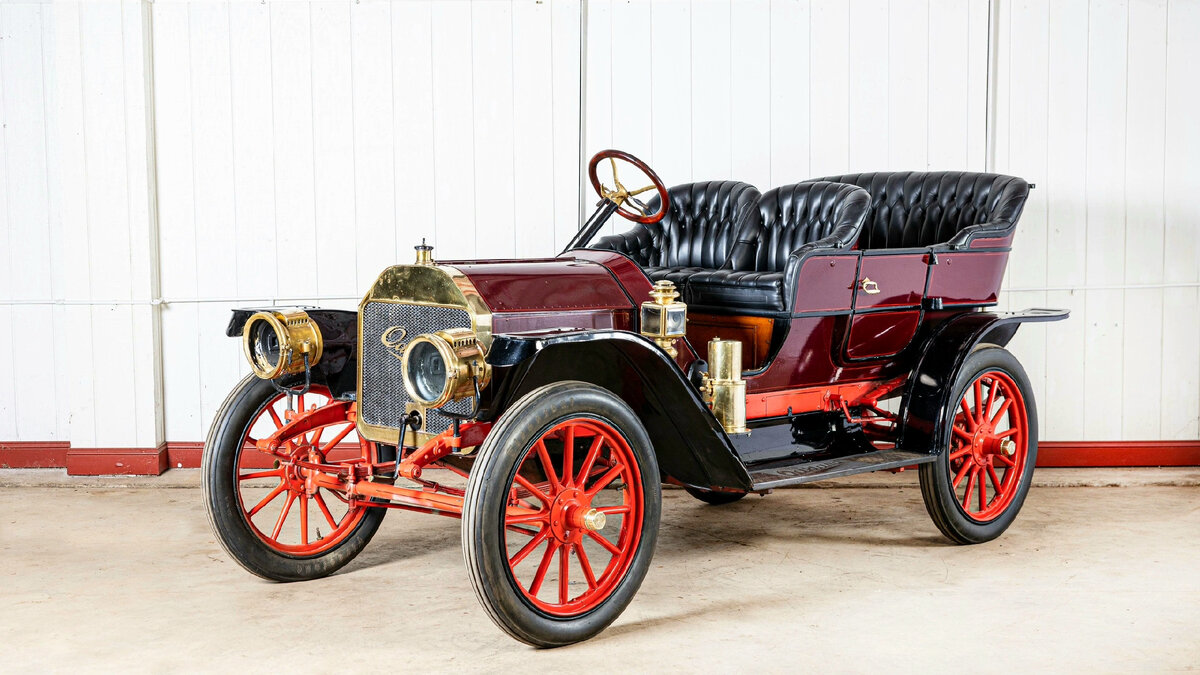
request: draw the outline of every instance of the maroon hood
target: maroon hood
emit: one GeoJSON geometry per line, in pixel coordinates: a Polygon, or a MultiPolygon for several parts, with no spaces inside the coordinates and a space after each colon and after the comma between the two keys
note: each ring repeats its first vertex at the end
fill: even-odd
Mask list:
{"type": "Polygon", "coordinates": [[[494,315],[494,332],[499,333],[551,328],[602,328],[633,329],[635,308],[649,297],[650,281],[631,261],[616,253],[580,250],[557,258],[513,260],[463,261],[438,261],[458,270],[467,277],[494,315]]]}

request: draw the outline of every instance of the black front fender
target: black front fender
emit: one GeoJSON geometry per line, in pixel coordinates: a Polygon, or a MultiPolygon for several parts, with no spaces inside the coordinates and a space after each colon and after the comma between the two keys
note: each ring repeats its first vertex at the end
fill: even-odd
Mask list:
{"type": "MultiPolygon", "coordinates": [[[[230,337],[240,337],[247,321],[253,314],[263,311],[291,312],[301,310],[305,312],[320,330],[324,348],[320,361],[312,367],[312,382],[328,386],[334,398],[341,399],[353,397],[357,390],[356,376],[357,370],[357,312],[351,311],[289,306],[234,309],[225,334],[230,337]]],[[[297,378],[289,378],[289,385],[297,378]]]]}
{"type": "Polygon", "coordinates": [[[910,376],[899,414],[901,420],[900,447],[906,451],[935,453],[939,451],[938,430],[943,428],[952,393],[951,388],[965,359],[978,344],[987,343],[1003,347],[1009,343],[1021,323],[1057,321],[1065,319],[1069,316],[1068,310],[1028,309],[1017,312],[973,312],[964,314],[945,322],[926,340],[917,366],[910,376]]]}
{"type": "Polygon", "coordinates": [[[697,487],[748,490],[752,481],[721,426],[677,365],[651,341],[635,333],[619,331],[576,331],[522,336],[495,336],[488,358],[496,374],[483,417],[497,418],[521,397],[540,386],[566,380],[585,381],[607,389],[627,403],[640,418],[651,439],[662,473],[683,483],[697,487]]]}

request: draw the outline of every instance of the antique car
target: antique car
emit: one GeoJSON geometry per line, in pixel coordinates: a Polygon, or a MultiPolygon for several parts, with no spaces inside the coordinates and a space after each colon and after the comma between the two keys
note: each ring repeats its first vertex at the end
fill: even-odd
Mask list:
{"type": "Polygon", "coordinates": [[[217,538],[231,557],[254,575],[283,582],[312,579],[333,573],[363,550],[391,508],[461,518],[466,573],[493,622],[516,639],[540,647],[562,646],[595,636],[619,616],[643,582],[655,548],[664,482],[714,506],[806,482],[870,471],[916,468],[925,505],[938,529],[956,544],[987,542],[1010,526],[1026,498],[1037,456],[1038,424],[1029,378],[1006,346],[1021,323],[1064,319],[1064,310],[993,311],[1029,184],[1017,177],[965,172],[856,174],[810,180],[761,192],[745,182],[715,181],[667,187],[643,161],[611,149],[592,157],[588,168],[599,206],[561,255],[539,260],[436,261],[430,246],[417,246],[416,261],[383,270],[354,312],[312,308],[236,309],[226,333],[240,338],[253,372],[236,386],[214,419],[202,457],[206,509],[217,538]],[[613,214],[635,223],[627,233],[595,237],[613,214]],[[646,187],[626,189],[616,162],[646,177],[646,187]]]}

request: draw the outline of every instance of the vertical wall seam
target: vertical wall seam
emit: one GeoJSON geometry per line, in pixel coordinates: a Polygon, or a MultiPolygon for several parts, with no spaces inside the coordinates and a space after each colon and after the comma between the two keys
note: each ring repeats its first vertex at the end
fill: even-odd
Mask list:
{"type": "Polygon", "coordinates": [[[587,45],[588,21],[590,9],[588,0],[581,0],[580,9],[579,34],[579,109],[577,169],[578,173],[577,186],[578,216],[577,230],[581,228],[585,220],[585,191],[586,171],[583,166],[586,153],[587,88],[587,76],[588,70],[587,45]]]}
{"type": "Polygon", "coordinates": [[[164,351],[162,336],[161,272],[162,264],[159,219],[157,143],[154,55],[153,10],[151,0],[142,0],[144,81],[147,178],[149,264],[151,305],[150,310],[152,365],[152,376],[154,389],[155,443],[158,447],[166,441],[164,351]]]}

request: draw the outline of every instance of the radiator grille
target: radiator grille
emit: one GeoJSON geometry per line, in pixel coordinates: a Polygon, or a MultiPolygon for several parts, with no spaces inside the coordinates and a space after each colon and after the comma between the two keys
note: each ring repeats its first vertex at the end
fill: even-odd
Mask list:
{"type": "MultiPolygon", "coordinates": [[[[471,328],[471,318],[465,310],[457,308],[374,302],[368,302],[362,310],[362,347],[359,360],[362,388],[359,398],[359,413],[365,423],[399,430],[411,400],[404,385],[400,349],[413,339],[423,334],[450,328],[471,328]],[[385,331],[397,326],[404,327],[404,337],[390,349],[380,341],[385,331]]],[[[426,413],[425,430],[430,433],[440,433],[450,426],[451,420],[438,412],[431,410],[426,413]]],[[[447,404],[445,408],[451,411],[465,413],[470,411],[472,401],[468,398],[447,404]]],[[[395,337],[399,331],[393,331],[390,337],[395,337]]]]}

